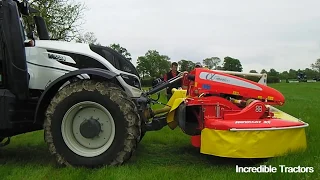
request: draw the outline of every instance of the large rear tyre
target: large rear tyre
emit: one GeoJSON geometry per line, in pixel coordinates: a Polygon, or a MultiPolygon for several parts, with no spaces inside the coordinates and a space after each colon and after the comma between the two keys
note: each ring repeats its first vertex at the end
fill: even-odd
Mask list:
{"type": "Polygon", "coordinates": [[[107,82],[100,82],[88,80],[82,80],[67,85],[58,92],[53,98],[47,110],[44,126],[45,140],[49,147],[49,151],[55,156],[59,164],[75,166],[93,167],[98,167],[106,165],[120,165],[129,160],[136,148],[141,134],[141,123],[135,105],[125,93],[119,87],[107,82]]]}

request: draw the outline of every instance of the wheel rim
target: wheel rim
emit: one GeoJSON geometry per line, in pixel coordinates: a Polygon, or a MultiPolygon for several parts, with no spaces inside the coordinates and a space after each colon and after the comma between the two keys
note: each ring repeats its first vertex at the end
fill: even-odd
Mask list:
{"type": "Polygon", "coordinates": [[[69,109],[63,118],[61,128],[62,136],[67,146],[75,153],[81,156],[88,157],[92,157],[97,156],[101,154],[107,150],[111,145],[114,139],[115,135],[115,124],[111,114],[106,108],[99,104],[94,102],[87,101],[76,104],[69,109]]]}

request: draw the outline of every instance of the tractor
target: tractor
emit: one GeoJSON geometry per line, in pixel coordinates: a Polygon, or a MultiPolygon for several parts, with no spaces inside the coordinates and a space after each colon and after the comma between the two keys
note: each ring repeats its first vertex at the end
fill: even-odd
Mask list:
{"type": "Polygon", "coordinates": [[[78,43],[51,40],[44,19],[38,16],[33,16],[39,40],[29,39],[23,25],[22,16],[30,16],[34,10],[29,5],[27,1],[7,0],[0,0],[0,7],[0,133],[1,147],[10,143],[10,137],[33,131],[44,130],[44,139],[48,146],[49,150],[56,158],[59,164],[92,167],[104,164],[114,165],[121,164],[131,157],[141,137],[141,119],[133,99],[139,98],[142,92],[139,74],[131,62],[119,53],[108,47],[78,43]]]}
{"type": "Polygon", "coordinates": [[[197,68],[189,72],[182,72],[177,76],[165,82],[158,79],[150,90],[146,91],[142,90],[139,74],[130,61],[120,54],[110,48],[101,46],[51,40],[44,20],[38,16],[34,16],[34,20],[37,27],[38,40],[27,38],[21,19],[22,14],[28,16],[32,13],[27,1],[3,0],[0,3],[0,126],[1,147],[9,144],[11,137],[21,134],[44,129],[44,139],[50,152],[56,159],[58,164],[70,166],[95,167],[120,165],[128,161],[136,150],[140,141],[148,131],[157,131],[168,125],[172,130],[179,126],[184,133],[191,136],[191,143],[204,154],[234,158],[263,158],[279,156],[288,152],[306,148],[305,128],[308,124],[274,107],[274,105],[284,105],[285,97],[278,91],[266,85],[266,77],[261,78],[259,82],[255,82],[239,77],[242,73],[197,68]],[[168,87],[179,80],[182,87],[172,89],[173,95],[164,107],[160,109],[152,109],[152,104],[158,102],[150,97],[168,87]]]}

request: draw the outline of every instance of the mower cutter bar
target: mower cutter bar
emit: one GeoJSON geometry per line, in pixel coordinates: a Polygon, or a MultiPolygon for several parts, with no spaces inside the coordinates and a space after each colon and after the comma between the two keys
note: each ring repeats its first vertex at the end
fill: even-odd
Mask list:
{"type": "Polygon", "coordinates": [[[287,127],[283,127],[275,128],[277,127],[271,128],[232,128],[228,131],[264,131],[279,130],[293,129],[304,128],[309,126],[309,124],[307,123],[303,124],[305,125],[291,126],[287,127]]]}

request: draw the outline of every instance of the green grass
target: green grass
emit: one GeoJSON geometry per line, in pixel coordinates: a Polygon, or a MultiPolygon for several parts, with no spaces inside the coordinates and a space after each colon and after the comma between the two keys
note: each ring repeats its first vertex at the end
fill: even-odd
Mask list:
{"type": "MultiPolygon", "coordinates": [[[[319,96],[320,90],[320,83],[294,83],[290,84],[280,83],[279,84],[269,85],[281,91],[285,96],[287,101],[284,107],[279,108],[286,112],[304,120],[311,125],[307,130],[308,148],[306,152],[287,156],[270,159],[261,163],[274,166],[282,165],[291,166],[311,166],[315,168],[315,172],[311,174],[305,173],[298,174],[281,173],[257,174],[253,173],[247,174],[242,173],[238,175],[235,171],[235,165],[242,163],[249,163],[249,161],[239,161],[200,154],[197,149],[191,146],[189,136],[182,133],[180,129],[171,130],[166,128],[156,132],[148,132],[140,144],[136,153],[127,164],[120,167],[104,168],[93,170],[78,168],[63,168],[56,166],[55,159],[50,156],[43,140],[43,131],[34,132],[14,137],[11,140],[11,144],[4,148],[0,149],[0,180],[19,179],[105,179],[111,180],[116,179],[221,179],[308,179],[319,179],[320,161],[320,113],[319,108],[320,100],[319,96]]],[[[166,102],[164,95],[160,101],[166,102]]]]}

